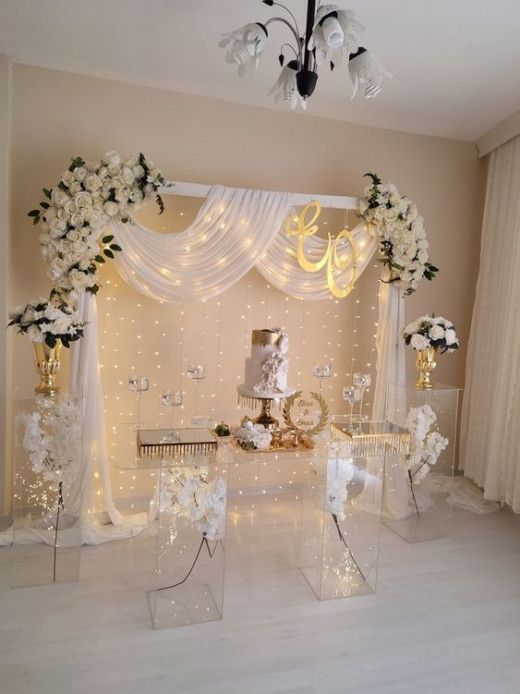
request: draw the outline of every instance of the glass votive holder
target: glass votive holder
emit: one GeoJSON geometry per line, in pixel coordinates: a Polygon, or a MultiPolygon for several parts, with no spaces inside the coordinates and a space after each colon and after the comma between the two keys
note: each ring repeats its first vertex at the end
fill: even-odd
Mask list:
{"type": "Polygon", "coordinates": [[[193,380],[204,380],[206,377],[206,366],[200,364],[198,365],[193,365],[188,367],[186,371],[187,377],[193,380]]]}
{"type": "Polygon", "coordinates": [[[353,376],[354,385],[363,390],[371,386],[371,374],[365,374],[360,372],[356,372],[353,376]]]}
{"type": "Polygon", "coordinates": [[[161,401],[164,406],[168,408],[174,408],[183,405],[183,391],[163,390],[161,394],[161,401]]]}
{"type": "Polygon", "coordinates": [[[139,393],[149,391],[149,376],[136,376],[132,375],[128,377],[128,387],[130,391],[139,393]]]}
{"type": "Polygon", "coordinates": [[[359,391],[356,387],[352,386],[345,386],[343,389],[343,398],[348,404],[352,405],[358,400],[360,395],[359,391]]]}
{"type": "Polygon", "coordinates": [[[314,377],[318,379],[326,379],[331,377],[332,373],[330,364],[319,364],[314,367],[313,372],[314,377]]]}

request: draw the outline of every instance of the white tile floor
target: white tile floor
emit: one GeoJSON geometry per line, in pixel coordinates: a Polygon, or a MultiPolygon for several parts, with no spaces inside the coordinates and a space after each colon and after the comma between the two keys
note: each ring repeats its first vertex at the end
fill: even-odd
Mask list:
{"type": "MultiPolygon", "coordinates": [[[[345,600],[318,602],[294,566],[295,558],[286,531],[293,525],[288,507],[285,523],[263,522],[270,517],[260,513],[254,523],[244,517],[256,538],[255,545],[244,543],[244,534],[235,534],[228,543],[228,568],[224,621],[152,632],[144,594],[150,583],[151,536],[82,549],[81,580],[77,583],[12,590],[0,587],[0,692],[12,694],[88,694],[109,692],[115,694],[237,694],[460,693],[520,693],[520,517],[506,510],[483,517],[460,511],[442,521],[452,530],[448,539],[410,545],[383,528],[379,586],[376,594],[345,600]],[[272,546],[282,551],[265,553],[272,546]]],[[[0,569],[6,560],[3,548],[0,552],[0,569]]]]}

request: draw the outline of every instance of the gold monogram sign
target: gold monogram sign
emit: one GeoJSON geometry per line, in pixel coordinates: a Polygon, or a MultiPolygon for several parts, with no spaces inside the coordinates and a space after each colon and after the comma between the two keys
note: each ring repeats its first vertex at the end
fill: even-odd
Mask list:
{"type": "Polygon", "coordinates": [[[286,221],[285,228],[288,235],[298,237],[297,258],[300,267],[309,272],[317,272],[326,266],[327,282],[330,291],[336,298],[344,298],[351,292],[354,287],[357,276],[357,252],[352,233],[345,227],[334,239],[329,232],[327,248],[322,258],[317,261],[310,261],[305,254],[305,239],[316,234],[319,228],[316,222],[321,214],[321,203],[316,200],[308,204],[299,215],[286,221]],[[351,266],[351,277],[348,285],[343,288],[337,285],[334,275],[334,270],[343,271],[351,266]],[[351,254],[340,252],[343,238],[350,244],[351,254]]]}

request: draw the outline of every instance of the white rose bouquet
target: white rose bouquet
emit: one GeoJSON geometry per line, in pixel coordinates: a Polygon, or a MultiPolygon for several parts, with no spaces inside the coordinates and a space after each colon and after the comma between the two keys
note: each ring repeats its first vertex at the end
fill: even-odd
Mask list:
{"type": "Polygon", "coordinates": [[[164,182],[161,172],[142,154],[124,159],[116,152],[112,151],[105,154],[101,160],[88,162],[79,157],[73,158],[69,167],[62,175],[57,185],[51,189],[42,189],[46,199],[28,213],[35,225],[40,224],[40,240],[42,253],[48,264],[48,274],[58,294],[71,294],[74,299],[84,291],[94,294],[99,290],[98,268],[107,258],[114,259],[114,253],[122,250],[111,234],[103,235],[103,229],[111,219],[118,219],[124,223],[129,221],[131,211],[144,201],[154,195],[161,214],[164,209],[163,201],[158,192],[159,188],[164,182]]]}
{"type": "Polygon", "coordinates": [[[246,417],[242,420],[240,428],[236,431],[236,440],[243,449],[248,450],[266,449],[270,447],[272,439],[271,433],[261,424],[255,424],[252,420],[246,417]]]}
{"type": "Polygon", "coordinates": [[[420,317],[408,325],[404,330],[404,340],[407,345],[411,345],[414,350],[421,350],[431,347],[441,350],[442,353],[455,351],[459,346],[459,341],[453,323],[443,317],[432,314],[420,317]]]}
{"type": "Polygon", "coordinates": [[[68,348],[70,344],[83,336],[84,322],[79,320],[78,314],[65,302],[57,300],[48,300],[40,298],[18,307],[9,313],[9,326],[16,326],[19,333],[26,334],[32,342],[45,342],[49,348],[54,348],[60,339],[64,347],[68,348]]]}
{"type": "Polygon", "coordinates": [[[429,246],[424,228],[423,219],[418,213],[416,204],[408,198],[400,194],[395,185],[389,183],[384,185],[378,176],[372,173],[364,174],[372,179],[372,183],[366,187],[360,201],[360,215],[366,223],[374,227],[380,239],[381,262],[388,268],[390,275],[388,282],[394,283],[403,288],[408,296],[416,290],[419,282],[423,277],[431,281],[439,269],[429,262],[429,246]]]}

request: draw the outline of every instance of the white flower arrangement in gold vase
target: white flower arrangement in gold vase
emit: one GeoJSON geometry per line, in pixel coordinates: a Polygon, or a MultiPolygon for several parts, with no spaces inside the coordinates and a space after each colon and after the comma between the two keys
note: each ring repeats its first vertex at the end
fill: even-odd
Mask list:
{"type": "Polygon", "coordinates": [[[430,314],[421,317],[407,325],[403,333],[406,344],[411,346],[417,353],[416,363],[419,373],[419,377],[416,383],[416,387],[421,390],[429,390],[433,388],[433,383],[431,379],[431,374],[436,367],[436,359],[437,353],[449,353],[458,349],[459,343],[455,328],[452,322],[440,316],[430,314]]]}

